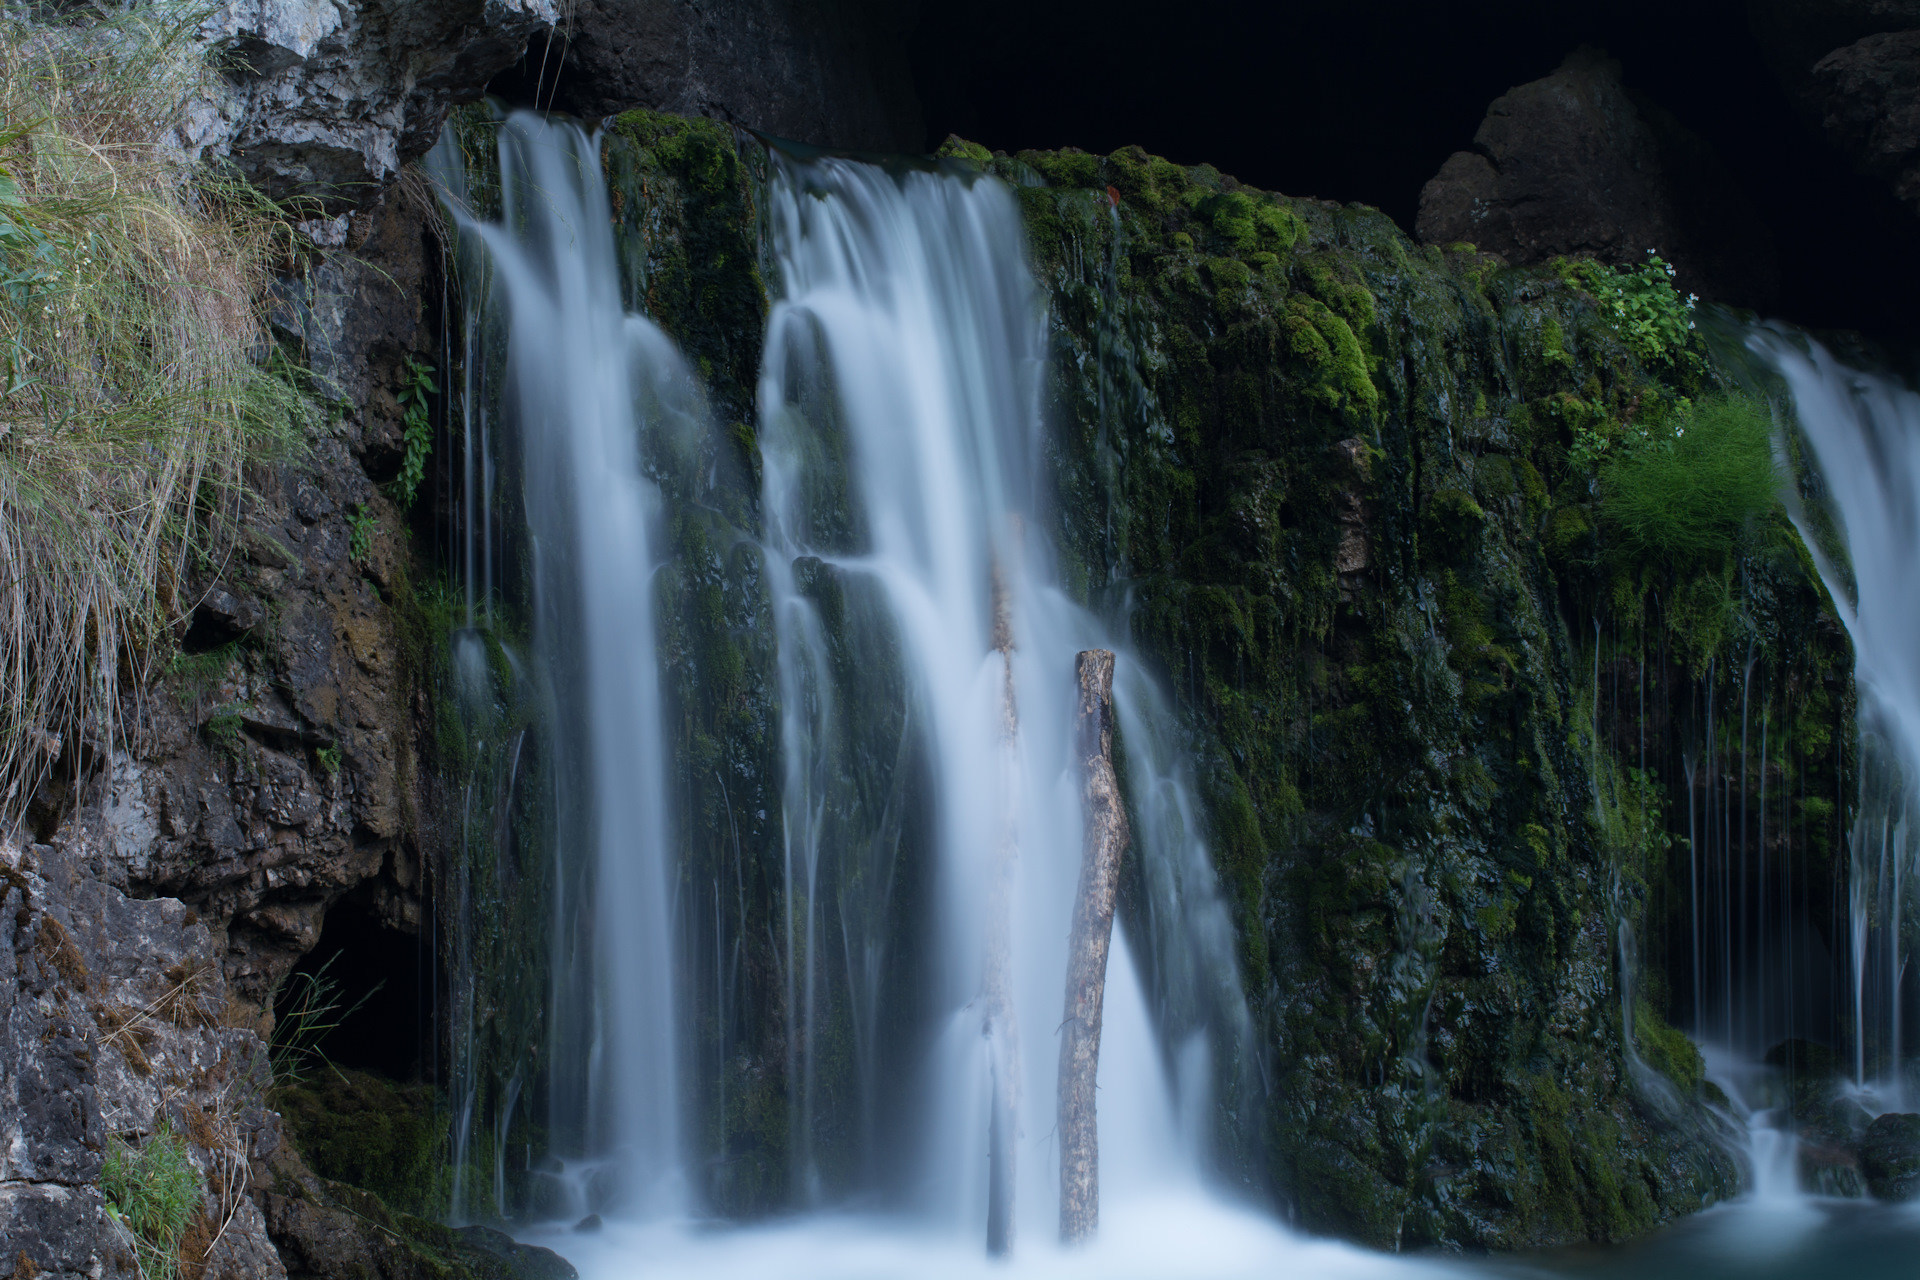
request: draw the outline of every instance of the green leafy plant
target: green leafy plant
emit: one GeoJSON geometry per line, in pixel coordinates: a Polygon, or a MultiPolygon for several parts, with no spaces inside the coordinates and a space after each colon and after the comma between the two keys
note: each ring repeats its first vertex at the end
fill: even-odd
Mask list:
{"type": "Polygon", "coordinates": [[[439,391],[433,379],[433,365],[408,356],[405,362],[405,378],[397,399],[402,409],[405,452],[400,472],[393,483],[397,499],[403,508],[410,507],[425,473],[426,460],[431,450],[433,440],[428,398],[439,391]]]}
{"type": "Polygon", "coordinates": [[[378,983],[350,1005],[346,1005],[339,981],[329,972],[340,953],[335,954],[313,971],[296,971],[289,977],[274,1002],[276,1017],[270,1044],[270,1060],[275,1081],[281,1084],[299,1084],[315,1067],[324,1066],[340,1075],[320,1047],[325,1038],[354,1014],[385,985],[378,983]]]}
{"type": "Polygon", "coordinates": [[[202,1210],[205,1193],[201,1175],[180,1139],[164,1117],[144,1145],[116,1139],[111,1143],[99,1181],[110,1214],[130,1235],[141,1273],[149,1280],[172,1280],[178,1273],[181,1240],[196,1214],[202,1210]]]}
{"type": "Polygon", "coordinates": [[[1765,408],[1743,397],[1724,397],[1686,406],[1658,430],[1629,430],[1599,471],[1599,515],[1617,547],[1635,558],[1677,565],[1716,557],[1731,549],[1735,534],[1745,522],[1765,512],[1776,501],[1780,479],[1772,449],[1770,420],[1765,408]]]}
{"type": "Polygon", "coordinates": [[[329,777],[334,777],[339,773],[342,761],[341,753],[339,748],[336,744],[316,749],[315,755],[321,767],[329,777]]]}
{"type": "Polygon", "coordinates": [[[1608,321],[1642,360],[1653,362],[1671,362],[1676,352],[1685,348],[1694,325],[1695,295],[1681,295],[1672,282],[1674,268],[1649,249],[1647,261],[1637,268],[1613,269],[1587,258],[1561,262],[1561,277],[1595,297],[1608,321]]]}
{"type": "Polygon", "coordinates": [[[364,562],[371,552],[373,541],[379,529],[378,517],[363,505],[357,505],[347,517],[350,539],[350,559],[356,564],[364,562]]]}

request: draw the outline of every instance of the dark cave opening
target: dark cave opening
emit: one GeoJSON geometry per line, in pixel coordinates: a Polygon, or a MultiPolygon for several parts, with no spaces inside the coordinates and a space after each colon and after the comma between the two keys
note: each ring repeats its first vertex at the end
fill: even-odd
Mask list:
{"type": "MultiPolygon", "coordinates": [[[[368,884],[329,907],[318,943],[296,966],[276,1002],[276,1044],[295,1030],[286,1021],[299,1016],[297,1007],[305,997],[317,1007],[332,1006],[332,1012],[316,1018],[316,1024],[338,1023],[306,1041],[315,1054],[336,1066],[371,1071],[401,1081],[417,1079],[431,1066],[433,957],[421,936],[391,927],[378,910],[368,884]]],[[[306,1070],[325,1067],[310,1057],[306,1070]]]]}

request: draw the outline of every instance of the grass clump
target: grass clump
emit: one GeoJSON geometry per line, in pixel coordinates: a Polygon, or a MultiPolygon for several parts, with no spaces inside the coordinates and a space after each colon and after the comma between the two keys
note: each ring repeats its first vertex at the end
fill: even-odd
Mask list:
{"type": "Polygon", "coordinates": [[[77,769],[79,740],[112,741],[122,688],[137,688],[171,649],[169,626],[193,608],[182,585],[194,571],[215,568],[234,529],[247,461],[291,448],[306,412],[286,360],[272,361],[262,309],[271,268],[294,244],[285,214],[229,171],[192,160],[171,137],[185,101],[205,93],[215,70],[192,38],[194,11],[163,3],[36,25],[18,7],[0,11],[0,821],[20,814],[44,773],[64,756],[77,769]]]}
{"type": "Polygon", "coordinates": [[[346,1003],[339,981],[329,971],[339,956],[338,952],[312,971],[298,970],[291,974],[274,1000],[275,1022],[269,1046],[273,1078],[278,1085],[296,1085],[305,1081],[312,1070],[322,1066],[344,1080],[322,1049],[327,1036],[355,1014],[385,983],[378,983],[350,1005],[346,1003]]]}
{"type": "Polygon", "coordinates": [[[1633,433],[1599,470],[1599,513],[1617,545],[1635,558],[1677,565],[1712,560],[1731,550],[1735,535],[1747,521],[1766,512],[1777,499],[1779,476],[1772,448],[1770,420],[1762,407],[1745,398],[1727,397],[1700,402],[1674,415],[1658,432],[1633,433]]]}
{"type": "Polygon", "coordinates": [[[202,1209],[205,1193],[201,1177],[184,1144],[165,1119],[143,1145],[114,1140],[101,1172],[100,1186],[111,1214],[130,1234],[141,1273],[148,1280],[172,1280],[178,1273],[181,1242],[190,1224],[202,1209]]]}

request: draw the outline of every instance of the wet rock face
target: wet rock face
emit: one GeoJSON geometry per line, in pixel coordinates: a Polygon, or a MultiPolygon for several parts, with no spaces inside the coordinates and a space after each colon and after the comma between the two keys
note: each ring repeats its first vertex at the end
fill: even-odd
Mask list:
{"type": "Polygon", "coordinates": [[[191,106],[181,129],[188,144],[233,156],[247,176],[275,196],[320,195],[338,209],[362,202],[432,145],[452,104],[477,97],[490,77],[518,57],[531,33],[556,21],[554,0],[366,0],[337,4],[327,0],[234,0],[209,16],[200,32],[204,40],[225,45],[231,54],[226,94],[191,106]]]}
{"type": "Polygon", "coordinates": [[[544,84],[543,97],[586,117],[599,117],[637,106],[709,117],[796,141],[847,149],[918,152],[927,145],[903,47],[912,17],[875,0],[761,0],[715,8],[681,0],[581,0],[564,27],[565,40],[551,48],[537,38],[527,52],[526,75],[544,84]]]}
{"type": "Polygon", "coordinates": [[[1869,1125],[1861,1142],[1861,1161],[1866,1177],[1868,1189],[1877,1199],[1899,1201],[1920,1199],[1920,1114],[1887,1113],[1878,1117],[1869,1125]]]}
{"type": "Polygon", "coordinates": [[[1553,75],[1512,89],[1490,106],[1469,150],[1454,153],[1421,192],[1416,234],[1430,245],[1467,242],[1516,264],[1541,263],[1554,256],[1588,254],[1615,265],[1635,264],[1654,249],[1678,266],[1685,287],[1717,300],[1764,306],[1778,288],[1771,241],[1751,209],[1742,202],[1706,146],[1659,108],[1629,93],[1620,78],[1620,64],[1589,48],[1574,53],[1553,75]]]}

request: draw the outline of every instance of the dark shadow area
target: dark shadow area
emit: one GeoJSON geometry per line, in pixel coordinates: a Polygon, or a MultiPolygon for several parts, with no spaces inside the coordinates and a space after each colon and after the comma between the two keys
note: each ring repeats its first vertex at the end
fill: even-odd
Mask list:
{"type": "MultiPolygon", "coordinates": [[[[333,1012],[314,1018],[316,1025],[338,1021],[336,1025],[307,1039],[313,1051],[339,1067],[373,1071],[402,1082],[419,1076],[432,1035],[428,1005],[433,959],[418,936],[388,927],[376,912],[369,892],[357,891],[329,908],[318,944],[299,962],[276,1003],[276,1046],[294,1029],[287,1025],[303,998],[319,1009],[331,1004],[333,1012]]],[[[303,1073],[310,1076],[324,1066],[310,1059],[303,1073]]]]}
{"type": "Polygon", "coordinates": [[[922,8],[912,51],[931,146],[952,132],[997,149],[1077,147],[1102,154],[1132,142],[1187,165],[1206,161],[1247,183],[1289,194],[1374,204],[1411,232],[1421,188],[1453,151],[1468,149],[1489,103],[1511,87],[1546,75],[1583,42],[1602,47],[1622,63],[1627,85],[1657,102],[1710,144],[1769,228],[1780,257],[1779,315],[1805,325],[1901,333],[1913,328],[1910,300],[1920,288],[1920,221],[1894,199],[1883,180],[1856,175],[1795,106],[1769,71],[1739,0],[1657,4],[1649,0],[1580,0],[1550,5],[1513,0],[1240,3],[1204,0],[1178,6],[1089,0],[960,0],[922,8]]]}

